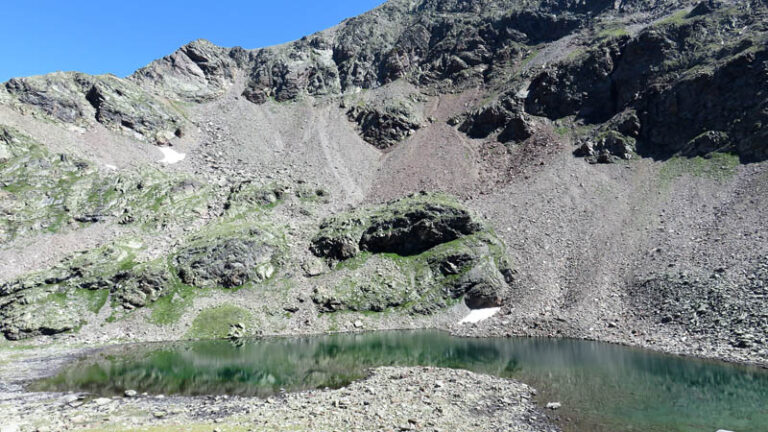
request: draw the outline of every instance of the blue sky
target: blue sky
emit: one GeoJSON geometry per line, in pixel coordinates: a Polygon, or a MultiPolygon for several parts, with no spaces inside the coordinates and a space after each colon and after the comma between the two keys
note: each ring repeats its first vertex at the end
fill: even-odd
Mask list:
{"type": "Polygon", "coordinates": [[[12,77],[74,70],[92,74],[111,73],[124,77],[155,59],[169,54],[189,41],[202,38],[223,46],[242,46],[246,48],[256,48],[290,41],[337,24],[346,18],[360,14],[381,4],[384,0],[286,0],[282,1],[162,0],[85,1],[81,0],[10,0],[2,5],[0,31],[0,83],[12,77]]]}

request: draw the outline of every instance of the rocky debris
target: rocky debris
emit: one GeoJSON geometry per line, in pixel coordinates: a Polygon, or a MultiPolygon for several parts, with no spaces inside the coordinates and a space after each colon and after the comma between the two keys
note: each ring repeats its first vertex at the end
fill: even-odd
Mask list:
{"type": "Polygon", "coordinates": [[[768,52],[764,48],[767,35],[763,24],[768,12],[765,4],[747,2],[728,8],[715,7],[716,2],[703,2],[685,17],[666,20],[647,28],[634,37],[622,36],[611,38],[575,57],[547,69],[532,80],[525,103],[526,112],[555,119],[573,115],[590,123],[602,123],[628,108],[637,112],[639,122],[638,153],[645,156],[668,157],[674,154],[689,156],[704,155],[713,151],[727,151],[737,153],[743,161],[759,161],[768,159],[768,151],[765,146],[765,129],[758,126],[766,123],[766,74],[768,70],[768,52]]]}
{"type": "Polygon", "coordinates": [[[200,288],[212,288],[217,287],[232,288],[239,287],[249,282],[261,282],[270,278],[274,273],[276,269],[278,251],[276,247],[259,239],[259,231],[251,233],[252,237],[236,237],[217,239],[198,246],[187,247],[179,251],[174,259],[178,275],[183,283],[200,288]]]}
{"type": "Polygon", "coordinates": [[[282,395],[266,399],[233,395],[189,397],[150,397],[139,395],[123,398],[118,397],[71,406],[61,403],[59,398],[41,398],[19,389],[3,392],[4,396],[25,407],[23,411],[7,410],[0,413],[0,424],[18,423],[20,430],[61,430],[75,425],[108,430],[158,428],[192,428],[206,430],[254,429],[261,430],[332,430],[342,423],[352,430],[370,431],[389,430],[461,430],[486,431],[509,430],[525,432],[552,432],[560,430],[548,421],[535,402],[535,392],[529,386],[510,380],[459,370],[432,368],[383,367],[374,369],[369,377],[338,389],[320,389],[282,395]]]}
{"type": "Polygon", "coordinates": [[[94,76],[78,73],[55,73],[47,75],[24,78],[14,78],[5,83],[5,89],[16,101],[15,106],[23,112],[32,109],[50,118],[66,123],[87,126],[96,121],[116,131],[128,131],[153,143],[166,144],[173,138],[183,134],[183,119],[170,106],[144,91],[133,83],[110,75],[94,76]]]}
{"type": "Polygon", "coordinates": [[[433,313],[448,306],[452,300],[463,297],[469,308],[495,307],[502,304],[513,277],[501,243],[456,202],[443,195],[417,194],[379,207],[336,216],[322,223],[320,234],[313,239],[310,249],[316,255],[334,262],[355,259],[364,261],[363,268],[376,268],[375,260],[355,257],[362,253],[369,253],[392,260],[395,267],[369,271],[366,276],[359,272],[335,285],[315,288],[312,298],[322,311],[332,312],[341,310],[374,311],[379,312],[408,304],[411,311],[419,313],[433,313]]]}
{"type": "Polygon", "coordinates": [[[615,131],[610,131],[600,135],[596,143],[589,140],[582,141],[574,152],[574,156],[586,158],[590,163],[611,163],[617,160],[630,160],[635,152],[635,143],[633,138],[627,137],[615,131]]]}
{"type": "Polygon", "coordinates": [[[470,113],[458,129],[472,138],[486,138],[492,134],[497,133],[496,138],[499,142],[521,142],[531,137],[535,131],[533,120],[523,112],[522,101],[512,94],[507,94],[488,106],[470,113]]]}
{"type": "Polygon", "coordinates": [[[720,343],[724,342],[738,348],[753,351],[757,354],[768,347],[768,306],[768,259],[764,259],[751,265],[752,270],[743,275],[730,274],[725,268],[710,272],[702,271],[681,271],[677,273],[664,273],[642,281],[630,288],[632,299],[643,318],[652,320],[665,326],[679,327],[687,334],[696,335],[720,343]]]}

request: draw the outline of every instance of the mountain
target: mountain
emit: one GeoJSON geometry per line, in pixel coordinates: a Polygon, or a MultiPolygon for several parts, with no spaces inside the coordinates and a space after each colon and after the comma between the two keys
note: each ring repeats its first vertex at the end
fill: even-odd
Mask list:
{"type": "Polygon", "coordinates": [[[762,0],[704,0],[391,0],[377,9],[292,43],[260,49],[224,48],[199,39],[123,78],[68,72],[9,80],[0,87],[0,330],[10,340],[139,341],[226,336],[231,327],[244,334],[297,334],[343,330],[438,327],[469,335],[538,335],[597,339],[707,357],[768,364],[768,226],[764,222],[768,207],[768,4],[762,0]],[[475,325],[457,324],[469,310],[501,306],[501,312],[475,325]]]}

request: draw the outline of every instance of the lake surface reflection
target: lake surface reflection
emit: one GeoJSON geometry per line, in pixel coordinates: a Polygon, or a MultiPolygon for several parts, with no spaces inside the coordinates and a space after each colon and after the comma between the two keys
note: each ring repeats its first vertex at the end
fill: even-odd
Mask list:
{"type": "Polygon", "coordinates": [[[697,432],[724,429],[740,432],[768,432],[768,370],[664,355],[647,351],[588,341],[512,338],[471,339],[454,337],[439,331],[413,331],[231,341],[207,341],[129,345],[103,350],[73,362],[56,376],[30,384],[33,390],[87,391],[99,395],[118,395],[129,389],[158,394],[204,395],[219,394],[266,396],[279,392],[342,386],[365,376],[372,366],[433,366],[464,369],[519,380],[538,388],[540,402],[558,401],[563,404],[560,414],[573,420],[563,425],[567,431],[661,431],[697,432]]]}

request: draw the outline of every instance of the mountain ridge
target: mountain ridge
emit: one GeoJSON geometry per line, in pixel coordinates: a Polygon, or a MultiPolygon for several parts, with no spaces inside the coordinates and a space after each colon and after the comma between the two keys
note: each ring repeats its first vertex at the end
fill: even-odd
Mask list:
{"type": "MultiPolygon", "coordinates": [[[[364,328],[442,326],[463,334],[565,336],[607,340],[670,351],[765,364],[767,354],[764,317],[765,187],[767,102],[766,5],[759,1],[534,1],[402,1],[390,1],[369,13],[293,42],[261,49],[223,48],[199,39],[125,78],[68,73],[11,79],[0,88],[0,148],[3,222],[0,252],[6,335],[29,337],[51,333],[88,341],[106,339],[150,340],[182,338],[200,311],[226,304],[244,305],[259,318],[245,325],[249,334],[355,330],[354,321],[339,325],[336,313],[358,313],[364,328]],[[435,227],[457,204],[488,228],[489,235],[462,234],[415,255],[364,250],[335,263],[312,253],[309,246],[325,221],[349,214],[368,222],[369,214],[381,214],[368,229],[386,232],[401,223],[435,227]],[[479,292],[503,308],[502,314],[475,326],[457,326],[458,316],[474,305],[449,296],[432,306],[434,280],[462,281],[460,293],[479,292]],[[409,197],[434,210],[403,217],[398,199],[409,197]],[[159,164],[159,145],[187,155],[176,165],[159,164]],[[378,315],[346,305],[361,304],[394,312],[378,315]],[[481,260],[479,251],[493,249],[495,260],[481,260]],[[441,193],[458,196],[458,203],[445,205],[441,193]],[[57,314],[67,318],[57,328],[48,321],[57,314]],[[509,271],[501,275],[501,256],[509,257],[509,271]],[[219,276],[230,269],[239,283],[219,276]],[[191,263],[207,268],[200,277],[191,263]]],[[[431,231],[409,227],[398,241],[421,241],[431,231]]],[[[328,237],[348,250],[363,247],[362,238],[328,237]]]]}

